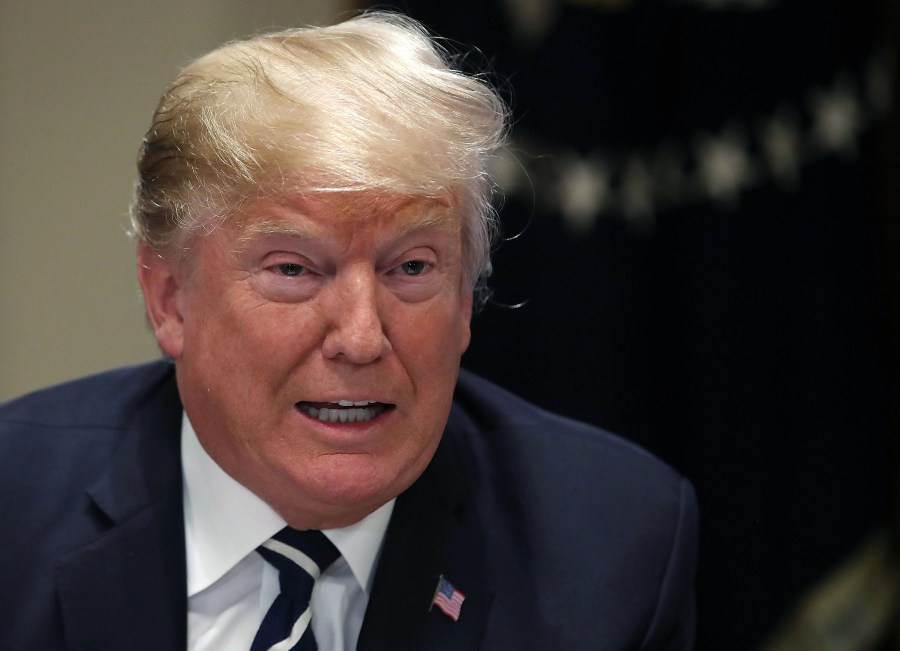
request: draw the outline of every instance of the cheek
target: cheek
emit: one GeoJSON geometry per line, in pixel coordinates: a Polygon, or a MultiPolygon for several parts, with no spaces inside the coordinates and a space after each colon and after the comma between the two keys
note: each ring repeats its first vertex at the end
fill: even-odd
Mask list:
{"type": "Polygon", "coordinates": [[[392,337],[395,355],[411,381],[416,399],[416,419],[421,430],[421,438],[417,438],[417,445],[428,445],[428,441],[438,438],[443,430],[452,399],[459,369],[461,356],[469,337],[467,323],[460,319],[459,310],[437,309],[428,319],[422,313],[407,320],[401,337],[392,337]]]}
{"type": "Polygon", "coordinates": [[[253,417],[243,412],[251,405],[259,407],[267,403],[265,392],[272,381],[283,376],[278,371],[281,356],[274,354],[271,338],[241,311],[228,309],[225,301],[204,306],[197,304],[191,307],[204,309],[188,313],[185,321],[183,354],[178,363],[183,369],[186,388],[192,391],[195,409],[202,408],[210,418],[228,419],[245,424],[253,417]]]}
{"type": "Polygon", "coordinates": [[[395,314],[388,334],[395,352],[402,359],[426,367],[421,370],[436,379],[440,377],[440,373],[433,372],[438,368],[445,369],[456,366],[469,341],[470,335],[468,320],[462,317],[458,305],[445,302],[437,302],[430,304],[419,304],[408,306],[395,314]]]}
{"type": "Polygon", "coordinates": [[[186,340],[206,349],[207,353],[217,358],[254,358],[261,363],[275,363],[281,356],[274,353],[280,351],[286,352],[309,340],[314,329],[313,324],[306,312],[294,305],[274,303],[261,300],[241,284],[237,283],[216,292],[209,292],[189,305],[185,316],[186,340]],[[265,357],[258,357],[261,352],[270,353],[265,357]]]}
{"type": "Polygon", "coordinates": [[[405,336],[416,339],[423,348],[439,355],[461,355],[468,345],[471,334],[469,327],[472,315],[472,298],[470,294],[458,294],[456,290],[448,286],[442,294],[433,300],[424,303],[402,304],[398,308],[399,317],[392,320],[404,332],[405,336]]]}

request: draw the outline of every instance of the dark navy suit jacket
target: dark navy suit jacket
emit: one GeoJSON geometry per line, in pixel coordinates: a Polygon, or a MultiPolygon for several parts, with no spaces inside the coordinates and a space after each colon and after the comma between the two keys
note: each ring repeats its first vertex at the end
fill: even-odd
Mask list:
{"type": "MultiPolygon", "coordinates": [[[[693,635],[693,580],[696,548],[696,506],[691,486],[666,466],[634,446],[597,429],[546,413],[481,379],[462,372],[445,436],[425,474],[398,499],[386,536],[358,646],[359,650],[574,650],[691,649],[693,635]],[[458,622],[430,607],[439,575],[443,575],[466,595],[458,622]]],[[[186,638],[186,589],[179,434],[182,412],[171,365],[162,362],[116,371],[35,393],[0,407],[0,647],[5,651],[182,651],[186,638]]]]}

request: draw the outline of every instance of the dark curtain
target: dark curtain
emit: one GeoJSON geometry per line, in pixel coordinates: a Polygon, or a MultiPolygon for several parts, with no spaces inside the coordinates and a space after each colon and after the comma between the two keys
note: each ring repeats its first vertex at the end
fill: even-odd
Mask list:
{"type": "Polygon", "coordinates": [[[443,36],[481,50],[461,60],[464,67],[490,71],[514,108],[513,155],[500,166],[505,198],[501,212],[506,240],[495,254],[494,298],[475,319],[473,343],[463,363],[545,407],[603,426],[641,443],[687,475],[698,488],[702,519],[698,650],[756,650],[804,594],[889,522],[895,439],[895,342],[885,229],[891,198],[887,177],[900,184],[900,172],[883,166],[885,124],[897,89],[892,75],[892,14],[886,2],[741,0],[597,1],[408,0],[393,4],[443,36]]]}

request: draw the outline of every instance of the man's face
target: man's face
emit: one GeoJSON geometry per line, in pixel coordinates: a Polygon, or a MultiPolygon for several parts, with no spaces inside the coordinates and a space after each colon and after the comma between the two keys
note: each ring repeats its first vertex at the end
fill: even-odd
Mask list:
{"type": "Polygon", "coordinates": [[[151,320],[162,348],[175,359],[180,396],[203,446],[224,470],[275,508],[290,523],[297,528],[327,528],[354,523],[407,488],[428,465],[446,424],[460,360],[470,338],[471,292],[462,286],[460,224],[449,202],[365,194],[320,194],[282,203],[258,200],[212,233],[192,239],[185,268],[175,267],[141,249],[139,267],[151,320]]]}

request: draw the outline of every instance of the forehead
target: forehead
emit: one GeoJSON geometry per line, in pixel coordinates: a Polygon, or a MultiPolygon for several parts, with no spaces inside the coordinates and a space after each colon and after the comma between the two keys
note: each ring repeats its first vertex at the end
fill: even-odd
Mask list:
{"type": "Polygon", "coordinates": [[[460,222],[452,202],[445,198],[415,197],[378,193],[334,192],[298,196],[277,200],[257,200],[246,205],[232,220],[240,239],[252,239],[267,235],[280,235],[322,239],[337,238],[360,231],[373,231],[381,237],[391,238],[422,230],[433,230],[456,234],[460,233],[460,222]]]}

